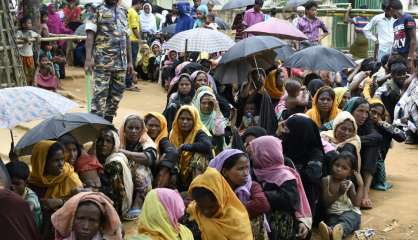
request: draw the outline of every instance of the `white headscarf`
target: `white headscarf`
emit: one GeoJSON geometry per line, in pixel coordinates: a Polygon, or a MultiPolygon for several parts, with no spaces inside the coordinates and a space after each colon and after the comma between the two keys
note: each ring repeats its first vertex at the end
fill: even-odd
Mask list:
{"type": "Polygon", "coordinates": [[[145,4],[144,4],[143,8],[148,5],[150,9],[150,13],[147,14],[144,10],[141,10],[140,15],[140,22],[142,30],[142,32],[155,33],[157,32],[156,18],[152,12],[152,5],[148,3],[147,3],[145,4]]]}

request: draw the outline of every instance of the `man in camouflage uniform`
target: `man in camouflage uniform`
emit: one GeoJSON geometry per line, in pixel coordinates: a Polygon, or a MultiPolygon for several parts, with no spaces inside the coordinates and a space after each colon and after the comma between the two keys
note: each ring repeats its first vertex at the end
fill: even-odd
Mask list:
{"type": "Polygon", "coordinates": [[[133,68],[128,29],[127,16],[126,10],[117,5],[118,0],[105,0],[103,4],[99,5],[94,12],[89,15],[86,21],[86,32],[87,36],[86,45],[86,56],[85,67],[86,71],[94,72],[94,95],[92,101],[92,112],[112,122],[117,110],[119,102],[121,101],[125,87],[125,77],[132,74],[133,68]]]}

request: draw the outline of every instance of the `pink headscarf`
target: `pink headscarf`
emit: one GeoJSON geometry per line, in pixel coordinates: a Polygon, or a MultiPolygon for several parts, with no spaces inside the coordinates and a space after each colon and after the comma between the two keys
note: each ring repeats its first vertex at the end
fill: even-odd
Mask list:
{"type": "Polygon", "coordinates": [[[59,209],[51,216],[51,220],[54,227],[56,231],[56,239],[62,239],[67,238],[73,236],[73,224],[74,220],[78,207],[79,203],[89,201],[96,203],[106,220],[103,227],[101,229],[105,235],[106,239],[113,240],[118,240],[122,239],[122,231],[121,233],[122,226],[121,222],[117,213],[113,206],[113,202],[106,196],[102,193],[98,192],[82,192],[72,197],[59,209]]]}
{"type": "Polygon", "coordinates": [[[312,222],[312,216],[311,211],[299,173],[294,169],[284,165],[284,159],[281,141],[277,138],[272,136],[264,136],[251,141],[250,146],[252,151],[254,167],[254,172],[259,181],[275,184],[279,187],[285,182],[291,180],[296,180],[298,190],[300,199],[300,207],[297,209],[295,214],[297,219],[305,224],[309,228],[311,228],[312,222]]]}
{"type": "Polygon", "coordinates": [[[164,188],[157,188],[156,191],[159,198],[166,211],[170,221],[173,227],[179,232],[179,228],[180,224],[178,223],[178,219],[180,219],[184,214],[185,206],[182,198],[178,192],[170,189],[164,188]]]}

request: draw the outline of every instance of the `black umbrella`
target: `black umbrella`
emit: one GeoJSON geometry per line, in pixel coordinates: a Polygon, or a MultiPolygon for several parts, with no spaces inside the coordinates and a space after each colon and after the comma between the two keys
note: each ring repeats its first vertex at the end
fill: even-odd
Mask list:
{"type": "Polygon", "coordinates": [[[268,69],[274,66],[277,54],[274,50],[287,45],[287,43],[275,37],[269,36],[252,36],[238,42],[223,55],[215,72],[215,79],[224,84],[229,84],[234,83],[241,84],[247,80],[249,72],[254,68],[259,68],[268,69]]]}
{"type": "Polygon", "coordinates": [[[222,10],[226,10],[233,9],[242,8],[246,7],[250,5],[255,5],[255,0],[231,0],[222,7],[222,10]]]}
{"type": "Polygon", "coordinates": [[[57,139],[66,133],[70,133],[82,144],[96,139],[99,132],[106,127],[112,126],[112,123],[96,115],[89,113],[67,113],[67,114],[55,116],[45,120],[30,130],[20,139],[15,148],[16,151],[21,155],[26,155],[31,154],[32,146],[42,140],[57,139]]]}
{"type": "Polygon", "coordinates": [[[318,45],[306,48],[294,53],[294,54],[285,60],[284,65],[291,68],[299,68],[307,70],[325,70],[333,72],[337,72],[348,68],[352,68],[356,66],[355,62],[354,62],[348,57],[343,53],[335,49],[321,46],[318,45]]]}
{"type": "Polygon", "coordinates": [[[226,30],[230,29],[230,26],[221,18],[216,16],[215,18],[215,22],[218,26],[220,30],[226,30]]]}
{"type": "Polygon", "coordinates": [[[223,55],[221,60],[218,64],[223,64],[247,58],[257,54],[261,54],[267,52],[274,52],[274,49],[287,45],[287,43],[283,41],[278,38],[270,36],[251,36],[240,41],[235,44],[223,55]]]}
{"type": "Polygon", "coordinates": [[[281,47],[274,50],[275,51],[277,55],[275,60],[279,60],[283,61],[285,60],[295,53],[295,51],[290,45],[286,45],[286,46],[281,47]]]}

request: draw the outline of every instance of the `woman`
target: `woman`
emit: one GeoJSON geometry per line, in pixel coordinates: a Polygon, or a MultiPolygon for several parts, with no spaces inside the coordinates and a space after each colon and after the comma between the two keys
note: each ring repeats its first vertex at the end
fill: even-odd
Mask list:
{"type": "Polygon", "coordinates": [[[265,216],[270,210],[270,205],[260,185],[256,182],[251,180],[249,159],[245,153],[239,150],[233,149],[226,149],[209,162],[209,166],[218,170],[227,181],[229,185],[234,191],[242,203],[246,208],[250,218],[254,238],[258,240],[268,239],[267,232],[269,229],[269,225],[265,220],[265,216]]]}
{"type": "Polygon", "coordinates": [[[138,230],[139,235],[129,239],[134,240],[150,240],[154,239],[169,240],[175,239],[188,240],[193,240],[193,236],[189,229],[179,223],[179,219],[183,216],[185,207],[182,199],[178,192],[165,188],[158,188],[150,191],[145,199],[143,211],[138,222],[139,229],[138,230]]]}
{"type": "Polygon", "coordinates": [[[203,86],[209,86],[216,94],[217,90],[216,84],[212,76],[204,71],[201,70],[197,70],[191,74],[191,79],[193,83],[196,90],[203,86]]]}
{"type": "Polygon", "coordinates": [[[102,193],[98,192],[82,192],[72,197],[58,210],[50,217],[56,233],[55,240],[77,240],[81,239],[90,240],[100,240],[104,239],[111,240],[122,240],[122,224],[116,211],[113,206],[113,202],[106,196],[102,193]]]}
{"type": "Polygon", "coordinates": [[[78,27],[82,24],[81,19],[81,9],[78,5],[78,1],[76,0],[69,0],[63,10],[64,12],[64,22],[66,26],[74,32],[75,32],[78,27]]]}
{"type": "Polygon", "coordinates": [[[141,30],[142,36],[145,41],[148,41],[151,35],[157,32],[157,25],[156,18],[152,12],[152,7],[150,3],[145,3],[143,6],[143,10],[141,10],[140,17],[141,30]]]}
{"type": "Polygon", "coordinates": [[[356,97],[351,99],[346,105],[344,110],[350,112],[353,116],[356,122],[358,127],[357,134],[361,140],[361,149],[360,153],[361,157],[361,172],[363,177],[364,183],[364,192],[362,201],[361,205],[363,209],[370,209],[374,206],[368,195],[370,187],[372,183],[373,177],[376,171],[377,163],[379,156],[379,150],[381,146],[383,140],[381,136],[377,131],[369,118],[370,107],[368,101],[360,97],[356,97]]]}
{"type": "Polygon", "coordinates": [[[152,176],[151,169],[155,169],[157,162],[157,151],[156,146],[152,139],[148,136],[146,127],[143,119],[137,115],[129,115],[124,121],[121,128],[119,129],[120,147],[119,151],[127,157],[129,161],[129,166],[134,177],[134,200],[131,208],[125,217],[127,221],[136,219],[139,215],[141,207],[146,195],[152,188],[152,176]]]}
{"type": "Polygon", "coordinates": [[[154,63],[152,62],[155,58],[155,57],[148,44],[144,43],[140,47],[136,65],[136,69],[141,79],[147,81],[153,79],[151,78],[151,74],[152,70],[151,67],[154,63]]]}
{"type": "Polygon", "coordinates": [[[148,131],[147,133],[154,142],[157,148],[159,159],[163,159],[165,154],[172,153],[177,154],[177,149],[169,142],[168,133],[167,122],[165,118],[161,113],[155,112],[151,112],[146,114],[144,118],[146,127],[148,131]]]}
{"type": "Polygon", "coordinates": [[[315,123],[319,127],[328,122],[333,120],[341,110],[338,109],[338,104],[336,100],[335,93],[331,87],[325,86],[319,89],[315,95],[313,99],[312,106],[306,113],[315,123]]]}
{"type": "MultiPolygon", "coordinates": [[[[352,166],[359,171],[361,170],[361,155],[360,157],[361,143],[360,138],[357,134],[357,125],[355,120],[353,116],[348,112],[342,110],[333,121],[333,130],[321,132],[321,137],[325,140],[332,144],[338,152],[348,151],[353,154],[356,158],[357,162],[357,166],[352,166]]],[[[327,171],[322,175],[326,175],[330,174],[331,167],[328,163],[324,163],[324,171],[327,171]]]]}
{"type": "Polygon", "coordinates": [[[56,34],[71,34],[72,32],[71,30],[66,28],[63,24],[58,13],[56,11],[56,5],[51,3],[51,4],[48,5],[48,20],[47,22],[49,33],[56,34]]]}
{"type": "Polygon", "coordinates": [[[204,27],[206,22],[206,18],[209,13],[207,5],[202,4],[202,5],[199,6],[196,11],[197,18],[194,23],[193,28],[197,28],[204,27]]]}
{"type": "Polygon", "coordinates": [[[247,129],[246,130],[242,136],[242,140],[245,147],[248,147],[251,141],[262,136],[264,136],[268,135],[267,131],[264,128],[256,126],[254,127],[250,127],[247,129]]]}
{"type": "Polygon", "coordinates": [[[280,99],[284,94],[285,89],[284,88],[284,81],[286,77],[286,75],[284,71],[280,68],[279,68],[270,72],[267,77],[264,84],[265,84],[265,88],[267,92],[271,98],[273,106],[275,106],[279,103],[280,99]]]}
{"type": "Polygon", "coordinates": [[[120,147],[120,142],[118,134],[113,129],[104,129],[99,135],[96,142],[94,151],[99,161],[104,167],[104,173],[101,174],[102,192],[111,198],[114,203],[114,206],[120,216],[127,214],[132,205],[133,189],[134,189],[131,171],[129,167],[129,162],[126,156],[122,153],[118,152],[120,147]]]}
{"type": "Polygon", "coordinates": [[[305,240],[312,225],[312,218],[311,209],[305,193],[301,178],[296,170],[284,165],[284,159],[281,141],[275,137],[269,136],[264,136],[253,140],[250,144],[250,155],[253,161],[254,174],[263,185],[263,189],[271,206],[272,210],[268,217],[271,228],[270,239],[294,239],[297,237],[305,240]]]}
{"type": "Polygon", "coordinates": [[[315,218],[316,208],[320,194],[320,181],[322,174],[322,165],[324,158],[324,151],[318,128],[311,119],[301,115],[293,115],[285,123],[287,129],[283,136],[283,145],[284,155],[292,160],[301,177],[303,184],[312,212],[312,217],[313,215],[315,218]]]}
{"type": "Polygon", "coordinates": [[[335,99],[338,105],[337,105],[339,109],[343,109],[348,100],[351,98],[351,95],[348,89],[349,88],[341,87],[336,87],[338,88],[334,88],[335,95],[335,99]]]}
{"type": "Polygon", "coordinates": [[[203,240],[210,240],[214,239],[221,240],[252,240],[253,238],[249,217],[245,208],[233,191],[226,180],[222,176],[219,172],[212,168],[208,168],[205,172],[194,179],[189,188],[189,193],[192,197],[194,201],[189,205],[188,212],[190,212],[192,217],[197,223],[201,232],[201,236],[203,240]]]}
{"type": "Polygon", "coordinates": [[[67,162],[64,161],[64,148],[60,143],[52,141],[41,141],[35,145],[32,152],[31,161],[32,170],[28,182],[29,187],[38,195],[43,209],[43,230],[41,231],[44,239],[51,239],[53,235],[51,223],[49,220],[52,213],[63,205],[65,200],[71,196],[75,192],[80,190],[83,186],[78,176],[74,171],[73,167],[67,162]]]}
{"type": "Polygon", "coordinates": [[[85,152],[81,145],[78,142],[71,134],[67,134],[60,137],[59,141],[64,147],[66,151],[68,158],[66,159],[74,168],[74,169],[78,174],[85,187],[96,189],[100,188],[101,186],[99,175],[99,172],[103,172],[103,166],[99,162],[96,157],[85,152]]]}
{"type": "Polygon", "coordinates": [[[174,118],[179,108],[184,105],[190,104],[193,98],[194,94],[194,88],[193,83],[191,80],[190,75],[186,74],[181,74],[177,82],[169,92],[168,96],[169,96],[168,102],[166,108],[163,113],[167,120],[169,131],[171,130],[173,124],[174,118]],[[171,94],[169,93],[173,91],[177,91],[171,94]]]}
{"type": "Polygon", "coordinates": [[[370,104],[370,118],[374,126],[379,133],[383,136],[383,141],[379,151],[379,157],[377,163],[377,167],[376,172],[373,179],[372,188],[378,190],[386,191],[390,189],[392,185],[386,181],[385,160],[393,139],[398,142],[404,142],[406,139],[406,134],[401,130],[394,125],[390,124],[387,120],[387,116],[389,116],[383,103],[381,100],[374,98],[367,100],[370,104]]]}
{"type": "Polygon", "coordinates": [[[201,121],[199,114],[195,107],[186,105],[179,109],[174,121],[172,130],[170,134],[170,142],[178,149],[179,155],[179,167],[180,171],[179,178],[180,176],[179,189],[183,191],[187,190],[193,178],[197,175],[204,172],[208,163],[208,159],[212,159],[212,142],[209,131],[206,128],[201,121]]]}
{"type": "Polygon", "coordinates": [[[216,99],[216,95],[211,90],[201,90],[201,92],[199,87],[197,94],[193,100],[193,105],[195,106],[199,113],[200,118],[205,127],[209,130],[212,136],[213,144],[215,148],[215,152],[219,153],[223,150],[225,143],[225,139],[224,137],[225,133],[225,129],[227,125],[228,121],[221,113],[218,101],[216,99]]]}

